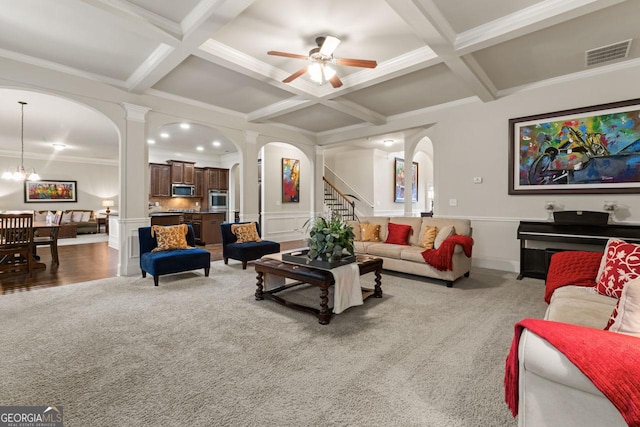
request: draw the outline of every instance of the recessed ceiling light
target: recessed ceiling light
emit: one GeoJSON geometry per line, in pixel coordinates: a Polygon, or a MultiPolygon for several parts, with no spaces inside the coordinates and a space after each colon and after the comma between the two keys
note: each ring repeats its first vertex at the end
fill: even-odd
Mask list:
{"type": "Polygon", "coordinates": [[[384,140],[383,143],[386,147],[389,147],[393,145],[394,143],[394,141],[392,140],[384,140]]]}
{"type": "Polygon", "coordinates": [[[53,143],[52,145],[55,150],[64,150],[66,146],[65,144],[59,143],[53,143]]]}
{"type": "Polygon", "coordinates": [[[148,139],[147,142],[149,144],[155,144],[156,141],[153,139],[148,139]]]}
{"type": "Polygon", "coordinates": [[[196,147],[197,151],[204,151],[204,147],[200,146],[198,146],[196,147]]]}
{"type": "Polygon", "coordinates": [[[188,123],[181,123],[180,126],[182,129],[188,129],[190,128],[190,124],[188,123]]]}
{"type": "Polygon", "coordinates": [[[170,134],[169,136],[169,133],[164,132],[160,134],[160,137],[165,139],[169,138],[170,134]]]}
{"type": "Polygon", "coordinates": [[[218,141],[213,141],[212,145],[215,147],[220,147],[221,145],[222,144],[218,141]]]}

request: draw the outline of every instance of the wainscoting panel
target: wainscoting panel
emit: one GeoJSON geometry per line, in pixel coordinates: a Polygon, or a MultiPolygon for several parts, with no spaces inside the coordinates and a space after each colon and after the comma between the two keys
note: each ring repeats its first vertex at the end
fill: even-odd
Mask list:
{"type": "Polygon", "coordinates": [[[291,212],[262,212],[262,234],[264,239],[280,242],[306,239],[306,228],[305,224],[311,216],[309,213],[293,211],[291,212]]]}

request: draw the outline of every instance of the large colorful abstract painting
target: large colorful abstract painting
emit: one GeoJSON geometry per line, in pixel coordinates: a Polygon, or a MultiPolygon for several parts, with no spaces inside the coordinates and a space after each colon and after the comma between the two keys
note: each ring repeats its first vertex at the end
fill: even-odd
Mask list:
{"type": "Polygon", "coordinates": [[[299,188],[300,184],[299,180],[300,176],[300,160],[294,159],[282,158],[282,202],[284,203],[299,202],[299,188]]]}
{"type": "Polygon", "coordinates": [[[77,181],[43,181],[25,181],[24,192],[24,199],[25,203],[61,202],[77,202],[77,181]]]}
{"type": "Polygon", "coordinates": [[[640,192],[640,99],[509,120],[510,132],[509,194],[595,193],[623,193],[640,192]]]}

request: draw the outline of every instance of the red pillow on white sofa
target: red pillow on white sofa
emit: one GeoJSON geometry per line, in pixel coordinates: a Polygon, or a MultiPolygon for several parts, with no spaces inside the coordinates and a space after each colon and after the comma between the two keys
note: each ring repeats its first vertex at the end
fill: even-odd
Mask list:
{"type": "Polygon", "coordinates": [[[596,281],[596,291],[601,294],[617,298],[621,297],[622,291],[626,283],[632,280],[640,277],[640,245],[628,243],[622,240],[616,239],[610,239],[606,246],[596,281]]]}

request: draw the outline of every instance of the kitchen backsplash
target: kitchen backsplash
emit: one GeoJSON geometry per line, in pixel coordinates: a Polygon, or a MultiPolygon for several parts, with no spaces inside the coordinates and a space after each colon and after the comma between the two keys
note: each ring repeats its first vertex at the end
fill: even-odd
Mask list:
{"type": "Polygon", "coordinates": [[[200,199],[188,198],[177,197],[169,198],[164,197],[160,198],[149,197],[149,207],[151,211],[156,212],[161,212],[166,211],[170,209],[188,209],[199,210],[201,206],[201,202],[200,199]]]}

